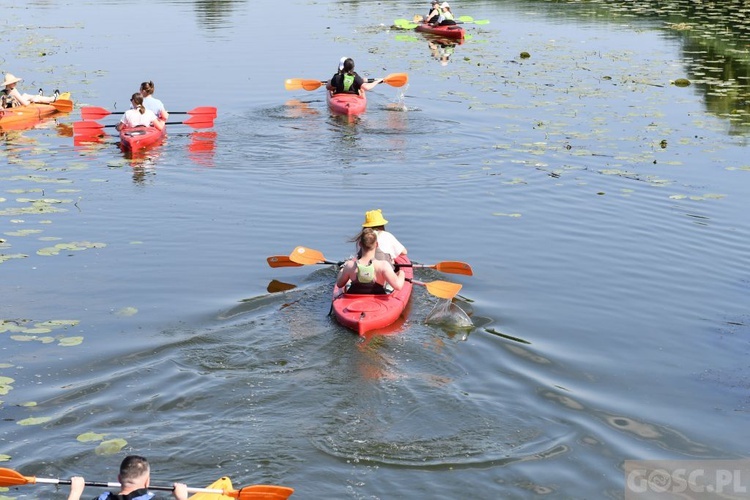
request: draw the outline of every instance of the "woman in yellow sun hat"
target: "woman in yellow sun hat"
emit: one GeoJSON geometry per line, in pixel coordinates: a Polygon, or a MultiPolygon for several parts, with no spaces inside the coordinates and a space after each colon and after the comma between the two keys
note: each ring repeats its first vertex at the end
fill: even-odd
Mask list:
{"type": "MultiPolygon", "coordinates": [[[[387,260],[391,262],[400,255],[407,255],[407,250],[393,234],[385,230],[385,225],[389,222],[383,217],[381,208],[375,210],[367,211],[365,215],[365,220],[362,225],[363,231],[366,227],[373,229],[377,235],[377,246],[376,259],[387,260]]],[[[350,241],[357,242],[361,238],[362,231],[350,241]]],[[[357,246],[357,253],[361,250],[357,246]]]]}

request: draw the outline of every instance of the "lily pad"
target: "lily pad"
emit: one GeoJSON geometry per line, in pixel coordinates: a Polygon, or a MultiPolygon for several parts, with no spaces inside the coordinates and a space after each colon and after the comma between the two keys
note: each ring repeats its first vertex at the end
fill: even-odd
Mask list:
{"type": "Polygon", "coordinates": [[[79,345],[83,342],[83,337],[81,336],[76,336],[72,337],[64,337],[60,340],[58,345],[65,347],[67,347],[79,345]]]}
{"type": "Polygon", "coordinates": [[[103,442],[98,446],[96,447],[95,452],[98,455],[112,455],[118,453],[127,445],[127,441],[118,437],[117,439],[108,440],[103,442]]]}
{"type": "Polygon", "coordinates": [[[87,432],[82,434],[81,434],[76,438],[79,442],[83,442],[102,441],[107,434],[104,434],[92,432],[87,432]]]}
{"type": "Polygon", "coordinates": [[[31,418],[24,419],[17,422],[18,425],[27,426],[40,425],[50,421],[53,417],[29,417],[31,418]]]}

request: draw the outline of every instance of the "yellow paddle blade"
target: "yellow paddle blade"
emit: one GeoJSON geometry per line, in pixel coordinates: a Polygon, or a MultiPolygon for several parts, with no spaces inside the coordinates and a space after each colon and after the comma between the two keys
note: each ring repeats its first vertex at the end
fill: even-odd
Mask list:
{"type": "Polygon", "coordinates": [[[421,282],[414,280],[410,280],[415,284],[425,286],[429,293],[437,297],[445,299],[452,299],[458,294],[462,287],[462,285],[455,283],[444,281],[421,282]]]}
{"type": "Polygon", "coordinates": [[[326,261],[326,259],[320,251],[301,246],[297,246],[289,256],[291,261],[302,265],[306,265],[319,264],[326,261]]]}

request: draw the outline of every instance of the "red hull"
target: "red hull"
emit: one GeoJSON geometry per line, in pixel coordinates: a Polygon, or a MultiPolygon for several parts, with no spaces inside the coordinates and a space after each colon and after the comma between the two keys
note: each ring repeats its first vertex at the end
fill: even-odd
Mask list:
{"type": "Polygon", "coordinates": [[[331,92],[327,92],[327,104],[332,113],[342,115],[358,115],[364,113],[366,109],[367,101],[364,93],[359,95],[355,94],[340,93],[331,95],[331,92]]]}
{"type": "Polygon", "coordinates": [[[160,141],[166,134],[166,127],[161,130],[154,127],[125,127],[120,130],[120,138],[122,147],[127,151],[135,151],[152,146],[160,141]]]}
{"type": "MultiPolygon", "coordinates": [[[[401,290],[383,295],[351,294],[343,293],[343,290],[335,286],[333,292],[333,311],[338,323],[362,335],[373,330],[385,328],[396,322],[402,314],[409,301],[413,287],[412,283],[407,281],[401,290]]],[[[406,278],[413,278],[413,267],[403,267],[406,278]]],[[[410,264],[409,258],[404,255],[396,259],[396,263],[403,264],[410,264]]]]}
{"type": "Polygon", "coordinates": [[[461,40],[465,38],[465,30],[461,27],[457,25],[437,26],[431,26],[433,25],[423,23],[418,25],[415,29],[415,31],[419,32],[432,34],[447,38],[461,40]]]}

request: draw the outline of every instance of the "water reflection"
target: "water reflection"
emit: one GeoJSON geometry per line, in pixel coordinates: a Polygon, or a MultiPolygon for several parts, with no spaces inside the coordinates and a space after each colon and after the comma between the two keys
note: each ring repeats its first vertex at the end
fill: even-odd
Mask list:
{"type": "Polygon", "coordinates": [[[235,7],[247,2],[243,0],[197,0],[195,3],[195,10],[200,24],[207,29],[219,29],[225,27],[229,22],[233,15],[235,7]]]}
{"type": "Polygon", "coordinates": [[[428,45],[432,58],[440,62],[442,66],[448,65],[452,56],[453,56],[456,45],[460,45],[463,41],[459,41],[445,38],[438,38],[436,39],[432,39],[428,41],[428,45]]]}
{"type": "Polygon", "coordinates": [[[531,4],[538,6],[549,5],[546,15],[588,21],[595,19],[613,23],[622,23],[625,17],[630,24],[635,19],[660,21],[666,28],[666,36],[682,44],[683,61],[686,66],[686,76],[694,87],[703,94],[707,110],[717,116],[730,120],[730,135],[747,135],[750,131],[750,56],[746,48],[750,42],[750,20],[746,16],[746,2],[696,2],[692,0],[668,0],[657,2],[646,0],[593,0],[584,4],[575,0],[532,0],[515,2],[520,6],[531,4]],[[568,4],[564,9],[559,8],[561,3],[568,4]]]}

